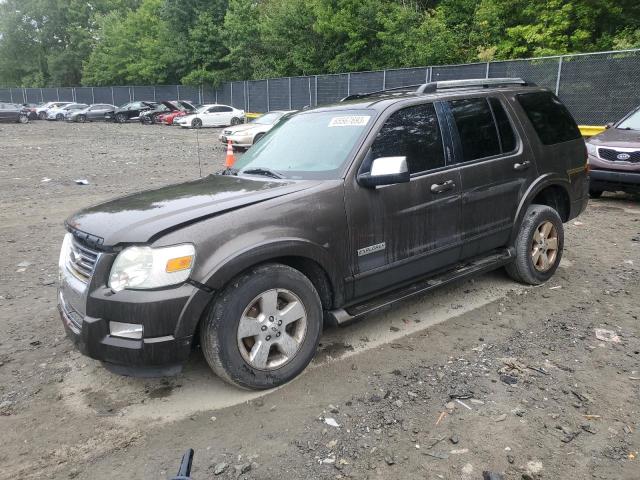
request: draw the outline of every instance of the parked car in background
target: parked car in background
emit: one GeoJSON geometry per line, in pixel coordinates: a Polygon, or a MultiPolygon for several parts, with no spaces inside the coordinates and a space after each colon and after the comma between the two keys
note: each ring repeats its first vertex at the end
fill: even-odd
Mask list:
{"type": "Polygon", "coordinates": [[[159,117],[164,114],[181,111],[177,100],[171,101],[162,101],[157,104],[155,108],[145,111],[140,115],[139,120],[142,124],[150,125],[155,123],[159,123],[159,117]]]}
{"type": "Polygon", "coordinates": [[[30,120],[28,118],[30,111],[27,109],[20,105],[9,103],[0,103],[0,122],[15,123],[15,122],[26,123],[30,120]]]}
{"type": "Polygon", "coordinates": [[[160,115],[157,119],[158,123],[163,123],[167,125],[173,125],[176,119],[193,113],[198,109],[193,103],[186,101],[178,101],[180,109],[178,111],[168,112],[160,115]]]}
{"type": "Polygon", "coordinates": [[[116,108],[112,111],[105,113],[105,120],[112,120],[118,123],[124,123],[128,121],[138,120],[141,114],[146,111],[155,108],[158,104],[154,102],[146,101],[133,101],[116,108]]]}
{"type": "Polygon", "coordinates": [[[290,111],[271,111],[245,124],[233,126],[224,129],[219,138],[222,143],[227,144],[228,141],[231,141],[233,148],[248,148],[258,141],[280,121],[288,115],[296,112],[292,110],[290,111]]]}
{"type": "Polygon", "coordinates": [[[112,111],[116,108],[114,105],[108,104],[93,104],[83,109],[72,109],[68,111],[65,116],[65,120],[69,121],[82,123],[90,121],[105,121],[105,113],[112,111]]]}
{"type": "Polygon", "coordinates": [[[89,106],[86,104],[76,103],[72,103],[58,108],[53,108],[48,110],[46,120],[52,120],[57,121],[64,120],[66,116],[72,112],[86,109],[89,106]]]}
{"type": "Polygon", "coordinates": [[[592,198],[599,198],[604,191],[622,191],[630,193],[640,193],[640,106],[617,122],[609,124],[604,132],[591,138],[587,141],[590,169],[590,184],[589,191],[592,198]]]}
{"type": "Polygon", "coordinates": [[[217,127],[232,125],[237,125],[244,122],[245,112],[227,105],[213,104],[204,105],[194,113],[180,118],[173,121],[181,127],[188,128],[217,127]]]}
{"type": "Polygon", "coordinates": [[[27,116],[29,120],[34,120],[38,119],[38,116],[36,111],[39,105],[39,104],[28,103],[24,103],[23,102],[22,107],[27,110],[27,116]]]}
{"type": "Polygon", "coordinates": [[[572,115],[552,92],[516,78],[433,82],[416,88],[354,95],[339,103],[299,112],[282,121],[229,169],[190,182],[148,190],[87,208],[70,216],[65,222],[66,234],[61,247],[58,306],[66,332],[83,354],[102,361],[107,368],[127,374],[172,373],[186,360],[198,343],[207,362],[222,380],[244,388],[265,389],[284,384],[302,372],[316,353],[324,322],[344,324],[444,285],[505,266],[513,280],[537,286],[551,279],[561,262],[564,244],[563,224],[582,214],[588,203],[588,169],[585,143],[572,115]]]}
{"type": "Polygon", "coordinates": [[[68,102],[50,101],[52,102],[47,102],[37,107],[36,108],[36,114],[40,120],[45,120],[47,117],[47,113],[49,109],[60,108],[73,103],[74,102],[68,102]]]}

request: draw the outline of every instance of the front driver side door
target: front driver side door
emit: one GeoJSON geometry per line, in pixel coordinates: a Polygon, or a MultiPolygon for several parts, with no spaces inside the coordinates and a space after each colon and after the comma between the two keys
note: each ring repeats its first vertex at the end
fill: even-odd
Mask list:
{"type": "Polygon", "coordinates": [[[358,172],[366,173],[373,159],[382,157],[405,156],[411,176],[410,182],[371,188],[360,187],[355,176],[346,191],[354,274],[354,297],[364,297],[436,271],[458,261],[460,250],[460,214],[461,184],[458,168],[447,163],[445,152],[450,151],[449,138],[433,103],[424,103],[403,108],[391,114],[377,133],[358,172]]]}

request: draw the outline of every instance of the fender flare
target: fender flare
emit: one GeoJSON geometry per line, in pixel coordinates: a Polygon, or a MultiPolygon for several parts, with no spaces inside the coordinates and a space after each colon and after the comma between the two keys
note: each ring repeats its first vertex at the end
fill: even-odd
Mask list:
{"type": "Polygon", "coordinates": [[[205,276],[202,283],[212,290],[221,290],[232,279],[242,272],[253,266],[283,257],[297,257],[313,261],[325,271],[336,299],[341,296],[343,289],[342,281],[336,263],[326,248],[307,240],[299,238],[283,238],[269,241],[248,247],[238,252],[233,256],[225,259],[223,263],[219,263],[205,276]]]}
{"type": "Polygon", "coordinates": [[[567,194],[570,197],[569,193],[571,184],[567,178],[555,173],[549,173],[539,177],[531,184],[522,197],[517,209],[510,237],[509,243],[513,244],[518,233],[526,211],[528,207],[536,196],[545,188],[555,186],[562,188],[567,194]]]}

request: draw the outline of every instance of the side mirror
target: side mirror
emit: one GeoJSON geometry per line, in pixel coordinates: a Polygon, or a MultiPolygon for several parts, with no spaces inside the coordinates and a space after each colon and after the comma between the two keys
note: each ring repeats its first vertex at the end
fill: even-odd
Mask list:
{"type": "Polygon", "coordinates": [[[614,126],[614,122],[610,122],[605,125],[605,129],[609,129],[613,127],[614,126]]]}
{"type": "Polygon", "coordinates": [[[363,187],[372,188],[379,186],[410,182],[410,177],[405,156],[399,156],[395,157],[384,157],[376,158],[372,163],[370,172],[361,174],[357,178],[358,183],[363,187]]]}

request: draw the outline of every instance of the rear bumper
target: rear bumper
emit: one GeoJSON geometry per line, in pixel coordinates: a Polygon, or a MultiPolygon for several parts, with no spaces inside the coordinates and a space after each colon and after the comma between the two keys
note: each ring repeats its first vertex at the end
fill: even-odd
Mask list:
{"type": "Polygon", "coordinates": [[[598,191],[613,191],[640,192],[640,172],[633,172],[608,170],[592,169],[590,172],[590,189],[598,191]]]}

